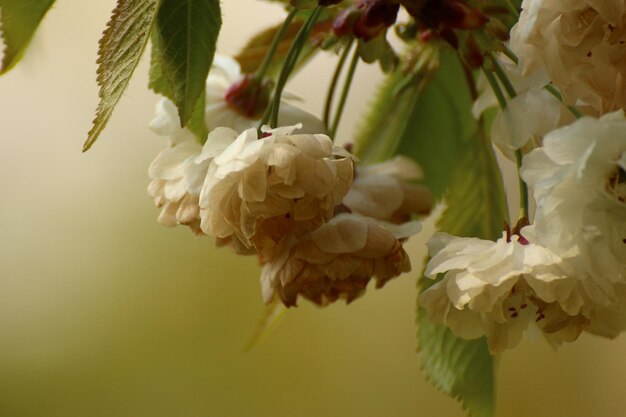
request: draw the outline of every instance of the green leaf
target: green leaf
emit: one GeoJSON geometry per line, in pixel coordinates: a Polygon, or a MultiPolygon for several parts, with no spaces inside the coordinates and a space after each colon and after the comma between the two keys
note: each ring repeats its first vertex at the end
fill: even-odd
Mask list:
{"type": "MultiPolygon", "coordinates": [[[[149,86],[155,93],[160,94],[173,101],[174,99],[174,93],[171,86],[164,76],[159,59],[160,54],[158,50],[161,46],[158,39],[153,35],[153,37],[149,78],[149,86]]],[[[187,124],[187,128],[192,131],[200,143],[204,144],[209,133],[206,125],[204,116],[206,97],[204,89],[194,108],[191,118],[187,124]]]]}
{"type": "Polygon", "coordinates": [[[219,0],[162,0],[157,16],[157,22],[155,28],[154,43],[160,45],[156,50],[156,58],[160,64],[161,70],[171,89],[172,99],[178,109],[182,127],[187,125],[194,111],[197,102],[204,94],[206,79],[212,64],[218,36],[221,26],[221,14],[219,0]]]}
{"type": "Polygon", "coordinates": [[[5,73],[15,66],[22,57],[42,19],[54,3],[55,0],[0,0],[0,24],[1,34],[5,45],[2,61],[0,65],[0,74],[5,73]]]}
{"type": "MultiPolygon", "coordinates": [[[[447,208],[437,225],[439,230],[455,235],[495,240],[501,236],[504,222],[507,218],[506,203],[501,178],[489,140],[484,134],[484,126],[472,119],[470,112],[472,102],[467,88],[457,90],[452,79],[462,79],[463,73],[442,72],[432,87],[439,92],[440,103],[435,107],[442,112],[448,109],[439,119],[454,121],[455,129],[446,126],[447,136],[436,136],[441,139],[455,135],[459,139],[470,133],[467,142],[459,147],[461,151],[455,164],[451,165],[449,159],[441,169],[449,169],[453,173],[450,179],[450,186],[445,198],[447,208]]],[[[418,346],[424,370],[433,384],[452,396],[459,399],[472,417],[491,417],[494,412],[494,358],[490,355],[485,338],[474,340],[464,340],[456,337],[447,327],[432,323],[423,309],[418,307],[417,321],[418,329],[418,346]]],[[[422,277],[419,282],[420,292],[436,282],[422,277]]],[[[432,152],[433,149],[416,147],[415,152],[432,152]]],[[[440,152],[445,152],[445,146],[440,143],[436,146],[440,152]]],[[[430,153],[437,161],[440,153],[430,153]]],[[[404,151],[409,151],[409,146],[401,147],[404,151]]],[[[431,164],[431,173],[436,168],[431,164]]]]}
{"type": "MultiPolygon", "coordinates": [[[[500,236],[506,216],[506,204],[500,175],[490,142],[485,135],[483,123],[474,120],[471,114],[472,99],[466,76],[458,58],[450,53],[443,53],[436,75],[421,74],[416,81],[396,72],[389,76],[382,88],[357,143],[358,154],[368,161],[383,160],[397,153],[408,155],[421,164],[425,173],[425,184],[430,187],[436,197],[445,199],[447,208],[438,224],[439,229],[455,235],[494,239],[500,236]]],[[[492,417],[494,405],[494,358],[490,355],[485,338],[467,341],[456,337],[446,327],[432,323],[422,309],[418,307],[418,346],[424,371],[431,382],[445,393],[461,401],[463,407],[474,417],[492,417]]],[[[435,282],[421,276],[418,285],[421,291],[435,282]]]]}
{"type": "Polygon", "coordinates": [[[117,5],[99,43],[97,81],[100,88],[99,95],[100,99],[93,122],[93,126],[83,147],[83,152],[88,150],[97,139],[109,120],[116,105],[123,94],[144,51],[156,13],[159,0],[118,0],[117,5]]]}
{"type": "MultiPolygon", "coordinates": [[[[418,333],[418,346],[424,371],[434,385],[449,395],[461,401],[464,409],[473,417],[492,417],[494,409],[494,358],[490,355],[485,338],[466,340],[458,338],[446,327],[431,322],[425,311],[418,305],[417,319],[418,333]]],[[[496,239],[500,237],[506,215],[506,210],[500,175],[495,163],[492,152],[485,139],[478,131],[472,144],[463,148],[464,152],[454,170],[450,188],[445,199],[447,208],[437,225],[439,230],[458,236],[467,236],[488,239],[496,239]]],[[[421,277],[417,284],[420,293],[437,281],[421,277]]]]}

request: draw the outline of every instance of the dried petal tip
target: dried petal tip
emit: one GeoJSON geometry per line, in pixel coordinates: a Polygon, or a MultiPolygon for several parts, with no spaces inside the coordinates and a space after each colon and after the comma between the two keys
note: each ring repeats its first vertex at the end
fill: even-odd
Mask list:
{"type": "Polygon", "coordinates": [[[367,166],[357,167],[354,181],[350,190],[344,199],[344,204],[353,212],[383,221],[394,223],[402,223],[410,220],[413,215],[426,215],[431,211],[433,203],[432,196],[428,188],[414,181],[422,179],[422,169],[411,159],[404,156],[398,156],[386,162],[367,166]]]}
{"type": "Polygon", "coordinates": [[[265,301],[269,303],[277,295],[287,307],[295,306],[299,296],[321,306],[343,299],[348,303],[363,295],[370,280],[375,279],[377,288],[382,287],[388,281],[404,272],[410,271],[410,261],[402,246],[403,239],[419,231],[419,224],[415,222],[396,227],[393,231],[380,222],[354,214],[343,213],[336,216],[313,232],[299,239],[289,237],[281,242],[275,249],[273,257],[264,267],[261,279],[265,301]]]}

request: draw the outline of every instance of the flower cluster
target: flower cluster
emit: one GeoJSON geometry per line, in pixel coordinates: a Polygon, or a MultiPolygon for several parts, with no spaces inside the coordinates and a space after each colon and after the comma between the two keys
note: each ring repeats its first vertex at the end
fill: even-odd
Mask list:
{"type": "MultiPolygon", "coordinates": [[[[458,337],[470,339],[486,336],[491,352],[501,352],[517,345],[525,333],[540,333],[554,346],[577,339],[583,331],[612,338],[626,329],[626,132],[624,72],[626,61],[625,2],[619,1],[523,0],[521,15],[505,44],[499,36],[499,53],[479,50],[486,39],[478,31],[497,30],[494,16],[461,0],[445,0],[406,8],[416,21],[404,29],[427,43],[434,33],[461,51],[468,48],[481,59],[463,61],[468,71],[481,66],[485,73],[477,81],[473,113],[476,120],[491,120],[485,114],[499,105],[491,124],[491,140],[507,158],[517,161],[523,197],[529,188],[537,208],[531,217],[526,203],[516,227],[506,227],[497,241],[437,233],[427,243],[431,257],[424,274],[435,281],[418,298],[432,321],[444,324],[458,337]]],[[[403,243],[422,228],[413,218],[430,213],[433,203],[429,189],[418,183],[423,172],[411,158],[400,156],[378,164],[361,165],[347,149],[336,145],[326,132],[326,123],[290,104],[291,94],[281,94],[284,83],[276,87],[259,73],[244,74],[235,60],[218,55],[207,80],[204,121],[210,133],[199,141],[190,130],[180,127],[175,105],[166,98],[159,102],[152,129],[170,138],[170,145],[157,156],[149,171],[152,181],[148,190],[161,211],[159,222],[165,226],[187,225],[195,234],[212,236],[218,246],[228,246],[240,255],[256,255],[262,265],[261,284],[265,303],[276,301],[294,307],[301,297],[321,306],[343,299],[348,303],[362,295],[372,279],[378,288],[411,268],[403,243]],[[276,127],[261,126],[270,117],[276,127]]],[[[362,0],[331,15],[335,36],[356,37],[363,44],[382,37],[395,22],[401,2],[362,0]]]]}
{"type": "MultiPolygon", "coordinates": [[[[514,91],[505,108],[498,113],[493,124],[492,139],[506,155],[524,154],[520,174],[532,193],[537,208],[531,225],[526,218],[496,241],[437,234],[429,241],[430,259],[424,275],[439,280],[421,294],[420,303],[434,321],[447,325],[457,336],[470,339],[486,336],[491,352],[500,352],[517,344],[525,332],[539,332],[554,345],[575,340],[583,331],[611,338],[626,330],[626,126],[623,75],[626,54],[624,33],[625,11],[623,1],[524,0],[521,17],[511,32],[510,47],[519,60],[519,65],[503,57],[499,64],[514,91]],[[574,105],[589,115],[577,120],[546,88],[559,89],[566,104],[574,105]]],[[[477,118],[496,103],[496,96],[487,89],[487,79],[482,79],[482,94],[474,104],[474,113],[477,118]]]]}
{"type": "Polygon", "coordinates": [[[492,352],[498,352],[516,345],[529,327],[537,328],[553,343],[575,340],[582,331],[613,338],[626,328],[626,149],[626,119],[620,110],[599,119],[586,117],[546,135],[542,146],[525,156],[522,175],[532,190],[537,206],[533,224],[504,234],[497,242],[438,234],[429,243],[431,259],[425,273],[432,279],[443,273],[442,279],[423,293],[420,300],[433,320],[447,325],[458,337],[475,338],[486,334],[492,352]]]}
{"type": "Polygon", "coordinates": [[[148,189],[157,206],[163,208],[158,221],[165,226],[188,225],[195,234],[213,236],[219,246],[229,246],[239,255],[257,255],[263,265],[262,282],[264,300],[269,303],[277,298],[287,306],[295,306],[300,296],[322,306],[341,298],[349,302],[363,294],[370,280],[375,279],[377,287],[411,269],[409,259],[402,242],[420,230],[419,222],[410,220],[415,214],[428,214],[432,205],[429,190],[415,182],[423,175],[413,160],[401,157],[379,164],[355,167],[356,158],[344,148],[333,144],[318,119],[292,106],[281,106],[279,121],[298,117],[305,122],[273,129],[265,126],[258,132],[257,112],[241,111],[234,105],[244,103],[247,110],[255,108],[257,103],[232,99],[235,90],[237,97],[249,97],[245,88],[258,88],[259,84],[250,84],[251,76],[242,74],[233,60],[220,57],[208,77],[205,122],[211,129],[204,145],[200,145],[190,131],[180,128],[173,104],[164,98],[158,105],[156,118],[152,123],[153,130],[170,138],[170,145],[159,154],[149,169],[152,182],[148,189]]]}
{"type": "Polygon", "coordinates": [[[582,313],[583,298],[576,282],[562,268],[562,258],[546,248],[528,241],[523,235],[505,235],[496,242],[472,238],[459,238],[443,233],[434,236],[429,243],[431,259],[425,272],[426,276],[434,277],[443,272],[443,278],[422,294],[420,301],[435,321],[446,324],[457,336],[470,339],[486,335],[491,351],[500,352],[519,343],[524,332],[531,325],[540,330],[554,343],[575,340],[589,320],[582,313]]]}

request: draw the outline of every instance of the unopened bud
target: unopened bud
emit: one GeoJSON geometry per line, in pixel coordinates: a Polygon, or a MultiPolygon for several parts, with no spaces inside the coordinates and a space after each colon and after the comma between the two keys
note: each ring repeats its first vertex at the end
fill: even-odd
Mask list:
{"type": "Polygon", "coordinates": [[[340,13],[338,17],[334,21],[332,26],[334,34],[339,37],[346,36],[350,36],[354,34],[354,26],[356,22],[361,16],[362,12],[355,7],[351,6],[340,13]]]}
{"type": "Polygon", "coordinates": [[[251,74],[246,74],[244,77],[232,85],[227,91],[224,98],[230,108],[242,115],[255,120],[263,114],[269,103],[271,88],[271,82],[256,80],[251,74]]]}
{"type": "Polygon", "coordinates": [[[333,23],[333,31],[338,36],[346,36],[353,35],[365,41],[368,41],[376,37],[382,32],[395,23],[399,9],[399,4],[386,0],[360,0],[357,4],[346,9],[337,17],[333,23]]]}
{"type": "Polygon", "coordinates": [[[364,12],[357,22],[355,28],[355,34],[360,38],[366,41],[373,39],[389,27],[395,23],[399,9],[399,4],[384,0],[361,0],[356,6],[364,12]]]}
{"type": "Polygon", "coordinates": [[[438,0],[429,2],[422,12],[423,18],[429,27],[439,28],[460,29],[469,30],[481,28],[490,20],[478,9],[470,7],[465,0],[438,0]]]}

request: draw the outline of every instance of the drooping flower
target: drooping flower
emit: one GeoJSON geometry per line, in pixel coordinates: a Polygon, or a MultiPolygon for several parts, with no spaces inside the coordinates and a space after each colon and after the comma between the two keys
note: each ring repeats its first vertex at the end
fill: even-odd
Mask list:
{"type": "MultiPolygon", "coordinates": [[[[258,126],[268,103],[271,86],[261,81],[254,80],[252,76],[243,74],[238,63],[230,57],[217,54],[214,59],[212,66],[206,81],[205,111],[204,116],[206,126],[209,132],[218,127],[226,127],[241,132],[249,128],[258,126]]],[[[291,104],[288,99],[295,99],[293,95],[285,93],[281,102],[279,114],[279,125],[294,125],[301,122],[304,133],[325,133],[325,126],[317,117],[291,104]]],[[[170,137],[175,144],[177,137],[187,130],[180,127],[180,121],[176,107],[169,99],[163,98],[157,103],[155,116],[150,125],[151,129],[157,134],[170,137]]]]}
{"type": "Polygon", "coordinates": [[[397,225],[385,224],[373,219],[350,213],[340,213],[312,232],[299,238],[291,235],[282,240],[274,249],[274,255],[265,265],[261,277],[264,299],[268,304],[276,295],[287,306],[295,306],[299,296],[321,305],[329,304],[341,298],[349,303],[363,294],[370,280],[375,279],[377,288],[382,287],[388,281],[404,272],[410,271],[410,261],[402,245],[402,241],[420,230],[420,223],[414,222],[397,225]]]}
{"type": "Polygon", "coordinates": [[[208,164],[196,164],[195,162],[203,147],[191,137],[161,151],[149,167],[149,174],[152,180],[148,187],[148,192],[154,199],[155,205],[162,209],[158,219],[159,224],[169,227],[173,227],[180,224],[188,225],[196,235],[201,235],[198,199],[200,190],[199,186],[206,175],[208,164]]]}
{"type": "Polygon", "coordinates": [[[332,217],[336,206],[340,205],[352,182],[353,174],[352,155],[343,148],[334,145],[327,135],[292,134],[300,125],[273,129],[264,128],[265,137],[259,138],[256,129],[249,129],[240,134],[221,154],[213,159],[200,195],[202,230],[208,234],[222,239],[234,236],[246,246],[259,249],[275,244],[286,234],[299,234],[312,230],[332,217]]]}
{"type": "Polygon", "coordinates": [[[154,199],[156,207],[162,208],[158,221],[161,225],[172,227],[181,224],[189,226],[196,235],[202,234],[200,226],[200,216],[199,197],[211,160],[222,152],[236,137],[238,133],[226,128],[218,128],[211,132],[204,146],[197,143],[191,134],[179,137],[179,142],[161,151],[149,167],[149,174],[152,180],[148,188],[148,192],[154,199]]]}
{"type": "Polygon", "coordinates": [[[353,183],[343,202],[352,212],[383,221],[394,223],[402,223],[410,220],[413,214],[428,214],[432,208],[432,197],[428,188],[414,182],[422,178],[422,169],[411,159],[404,156],[398,156],[386,162],[365,166],[357,166],[353,183]]]}
{"type": "Polygon", "coordinates": [[[439,274],[444,274],[441,280],[420,294],[420,303],[434,322],[447,325],[457,337],[470,339],[486,336],[491,351],[497,353],[517,345],[529,327],[538,328],[552,344],[575,340],[590,320],[582,314],[584,298],[579,289],[579,282],[561,268],[562,259],[547,248],[526,241],[523,228],[520,234],[506,235],[496,241],[456,237],[443,233],[436,234],[428,243],[431,258],[424,274],[434,279],[439,274]]]}
{"type": "Polygon", "coordinates": [[[585,117],[568,126],[555,130],[546,136],[543,147],[532,152],[525,157],[522,172],[523,177],[533,191],[537,206],[534,224],[530,231],[541,244],[549,247],[561,256],[568,258],[577,263],[579,272],[587,274],[589,278],[583,281],[586,293],[596,305],[605,306],[613,303],[624,304],[626,299],[622,299],[616,285],[626,284],[626,120],[622,110],[597,118],[585,117]]]}
{"type": "Polygon", "coordinates": [[[626,50],[623,45],[626,40],[626,26],[625,5],[623,0],[523,0],[520,20],[511,32],[511,48],[518,56],[525,76],[545,69],[551,80],[559,88],[567,104],[585,104],[600,114],[626,107],[626,50]]]}

